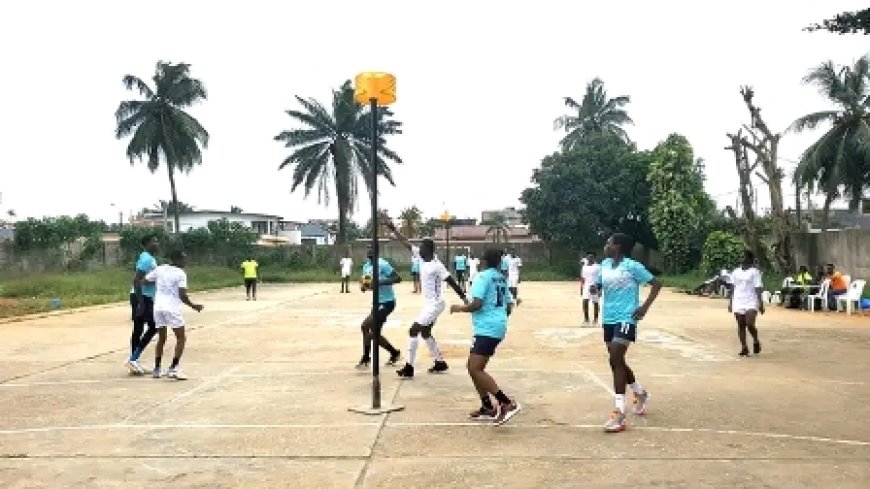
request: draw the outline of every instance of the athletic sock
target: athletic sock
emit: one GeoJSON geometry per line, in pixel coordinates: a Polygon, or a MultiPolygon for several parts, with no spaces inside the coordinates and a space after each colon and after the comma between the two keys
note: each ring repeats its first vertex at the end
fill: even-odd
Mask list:
{"type": "Polygon", "coordinates": [[[494,408],[489,395],[485,394],[486,395],[481,396],[481,399],[482,407],[489,410],[493,410],[494,408]]]}
{"type": "Polygon", "coordinates": [[[140,357],[143,351],[142,347],[137,347],[133,352],[130,358],[128,359],[131,361],[137,361],[140,357]]]}
{"type": "Polygon", "coordinates": [[[497,401],[502,404],[508,404],[512,401],[503,393],[504,392],[500,390],[494,394],[497,401]]]}
{"type": "Polygon", "coordinates": [[[637,381],[629,385],[631,389],[634,393],[639,395],[644,393],[644,388],[637,381]]]}
{"type": "Polygon", "coordinates": [[[625,394],[616,394],[615,397],[615,407],[620,413],[624,413],[625,411],[625,394]]]}
{"type": "Polygon", "coordinates": [[[439,349],[436,340],[431,336],[427,338],[426,337],[425,341],[431,355],[435,361],[439,362],[443,362],[443,357],[439,349]]]}
{"type": "Polygon", "coordinates": [[[411,366],[414,366],[419,340],[420,339],[416,336],[409,338],[408,353],[409,351],[407,363],[411,366]]]}
{"type": "Polygon", "coordinates": [[[178,357],[174,357],[170,366],[170,369],[174,369],[177,368],[180,358],[178,357]]]}
{"type": "Polygon", "coordinates": [[[155,360],[155,370],[157,370],[159,371],[161,364],[161,357],[156,357],[155,360]]]}

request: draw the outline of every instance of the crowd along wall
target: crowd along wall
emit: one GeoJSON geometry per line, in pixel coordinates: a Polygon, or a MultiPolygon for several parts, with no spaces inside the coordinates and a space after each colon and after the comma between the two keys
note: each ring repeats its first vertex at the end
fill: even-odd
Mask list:
{"type": "Polygon", "coordinates": [[[798,233],[793,235],[796,264],[809,266],[810,270],[814,270],[816,266],[831,263],[844,274],[851,275],[853,279],[870,279],[870,229],[847,229],[813,233],[798,233]]]}

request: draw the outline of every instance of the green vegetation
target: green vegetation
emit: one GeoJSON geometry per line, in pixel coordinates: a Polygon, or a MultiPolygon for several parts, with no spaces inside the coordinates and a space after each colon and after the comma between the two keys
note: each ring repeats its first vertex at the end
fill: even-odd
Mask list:
{"type": "MultiPolygon", "coordinates": [[[[689,292],[693,290],[699,285],[710,278],[713,275],[704,275],[697,271],[694,271],[683,274],[675,275],[663,275],[658,277],[666,287],[672,288],[678,291],[689,292]]],[[[764,273],[762,278],[763,282],[764,290],[772,291],[780,290],[784,277],[780,275],[772,273],[764,273]]]]}

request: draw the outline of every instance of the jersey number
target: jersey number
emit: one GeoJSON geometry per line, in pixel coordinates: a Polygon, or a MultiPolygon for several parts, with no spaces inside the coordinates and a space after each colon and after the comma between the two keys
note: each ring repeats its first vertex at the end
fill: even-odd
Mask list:
{"type": "Polygon", "coordinates": [[[628,323],[621,323],[619,329],[621,334],[628,334],[630,330],[630,326],[632,326],[628,323]]]}
{"type": "Polygon", "coordinates": [[[497,292],[496,307],[505,307],[504,300],[504,298],[506,294],[506,287],[502,286],[496,286],[497,292]]]}

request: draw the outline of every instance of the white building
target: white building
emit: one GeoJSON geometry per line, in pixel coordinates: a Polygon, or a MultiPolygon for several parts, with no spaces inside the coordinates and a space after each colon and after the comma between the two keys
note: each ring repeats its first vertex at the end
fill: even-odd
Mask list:
{"type": "MultiPolygon", "coordinates": [[[[278,224],[282,218],[276,215],[249,213],[245,212],[239,213],[234,213],[223,211],[200,210],[189,212],[179,213],[179,226],[181,233],[195,229],[206,228],[209,222],[224,219],[230,222],[238,222],[262,235],[277,235],[279,228],[278,224]]],[[[170,213],[166,215],[158,213],[149,213],[136,220],[141,224],[164,225],[167,231],[174,232],[174,216],[170,213]]]]}

